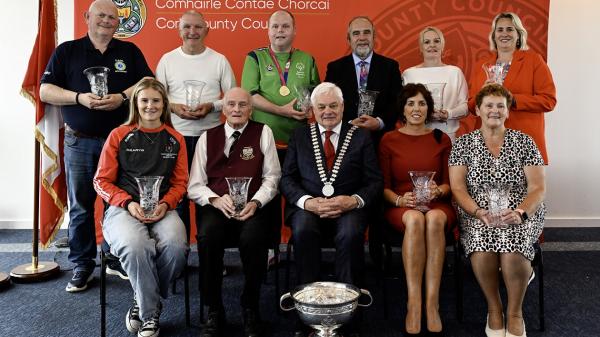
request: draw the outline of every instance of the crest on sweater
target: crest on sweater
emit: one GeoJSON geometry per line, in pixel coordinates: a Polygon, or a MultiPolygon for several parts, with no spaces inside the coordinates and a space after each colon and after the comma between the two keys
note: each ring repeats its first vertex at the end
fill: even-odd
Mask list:
{"type": "Polygon", "coordinates": [[[254,158],[255,157],[253,153],[253,147],[249,146],[243,148],[241,154],[240,153],[240,158],[244,160],[250,160],[254,158]]]}

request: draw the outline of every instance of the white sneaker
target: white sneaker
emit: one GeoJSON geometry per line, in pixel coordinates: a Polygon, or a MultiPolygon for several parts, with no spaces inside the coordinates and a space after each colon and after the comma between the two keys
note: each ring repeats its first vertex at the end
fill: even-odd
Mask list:
{"type": "Polygon", "coordinates": [[[160,332],[159,319],[158,315],[155,316],[143,322],[139,330],[138,331],[138,337],[158,337],[160,332]]]}

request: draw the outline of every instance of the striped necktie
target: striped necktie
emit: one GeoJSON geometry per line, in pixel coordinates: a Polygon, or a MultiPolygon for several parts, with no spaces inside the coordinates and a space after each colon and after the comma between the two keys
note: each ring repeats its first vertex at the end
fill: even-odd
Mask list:
{"type": "Polygon", "coordinates": [[[231,156],[231,154],[233,151],[234,147],[236,144],[238,140],[241,135],[241,133],[240,131],[236,131],[231,135],[234,139],[233,142],[231,144],[229,151],[229,156],[231,156]]]}

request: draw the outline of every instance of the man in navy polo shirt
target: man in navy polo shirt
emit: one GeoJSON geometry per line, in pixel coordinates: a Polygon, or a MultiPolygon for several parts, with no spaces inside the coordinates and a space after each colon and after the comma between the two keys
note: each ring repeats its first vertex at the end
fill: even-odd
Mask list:
{"type": "Polygon", "coordinates": [[[96,249],[94,219],[94,203],[96,196],[92,183],[101,151],[105,140],[111,130],[124,122],[128,114],[127,100],[135,84],[144,77],[153,75],[142,53],[134,44],[113,38],[119,23],[117,7],[111,0],[96,0],[90,6],[84,17],[88,26],[88,32],[86,36],[76,40],[65,42],[58,46],[51,58],[41,79],[40,96],[42,101],[62,107],[62,114],[65,124],[64,155],[69,203],[69,249],[69,260],[75,264],[73,276],[66,289],[69,293],[85,290],[92,279],[92,275],[95,265],[96,249]],[[108,93],[102,97],[93,94],[83,70],[94,66],[103,66],[109,68],[108,81],[108,93]]]}

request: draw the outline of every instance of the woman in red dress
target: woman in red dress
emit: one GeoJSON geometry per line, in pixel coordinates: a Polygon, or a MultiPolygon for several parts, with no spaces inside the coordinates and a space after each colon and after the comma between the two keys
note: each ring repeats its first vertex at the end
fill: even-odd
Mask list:
{"type": "Polygon", "coordinates": [[[404,125],[399,129],[386,133],[382,139],[379,149],[379,160],[384,179],[384,197],[388,207],[385,212],[386,219],[396,230],[404,232],[402,255],[407,284],[408,296],[406,323],[405,331],[409,334],[419,334],[421,330],[422,284],[425,278],[425,311],[427,322],[427,332],[441,334],[442,324],[439,312],[439,291],[445,253],[445,234],[455,222],[456,216],[450,201],[450,191],[448,171],[448,159],[451,148],[451,139],[439,129],[429,129],[426,124],[432,116],[434,107],[431,95],[423,84],[408,84],[403,89],[399,104],[403,111],[399,116],[404,125]],[[409,171],[435,171],[436,173],[430,187],[430,210],[423,212],[415,209],[416,201],[409,171]]]}

